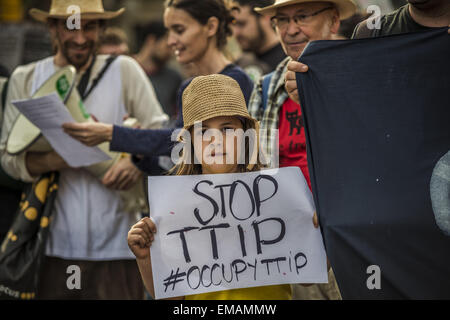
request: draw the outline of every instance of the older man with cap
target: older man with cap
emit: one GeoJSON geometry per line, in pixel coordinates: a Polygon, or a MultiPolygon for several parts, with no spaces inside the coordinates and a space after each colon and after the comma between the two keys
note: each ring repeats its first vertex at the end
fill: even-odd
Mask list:
{"type": "MultiPolygon", "coordinates": [[[[450,1],[446,0],[407,0],[408,3],[396,10],[380,17],[380,24],[379,28],[368,28],[369,21],[373,22],[372,18],[365,20],[357,25],[352,35],[352,39],[375,37],[398,34],[424,31],[436,28],[449,26],[448,32],[450,35],[450,1]]],[[[308,72],[308,66],[297,61],[291,61],[288,65],[288,71],[285,75],[285,86],[291,99],[298,102],[299,98],[296,79],[296,72],[308,72]]]]}
{"type": "MultiPolygon", "coordinates": [[[[263,131],[261,145],[269,159],[273,159],[278,154],[279,167],[297,166],[301,169],[310,187],[310,180],[307,163],[306,142],[300,105],[289,97],[284,85],[285,75],[288,63],[299,58],[304,49],[309,42],[315,40],[331,40],[337,33],[340,25],[340,21],[353,15],[357,9],[352,0],[313,1],[309,0],[277,0],[273,5],[254,9],[261,14],[270,16],[282,46],[288,57],[281,62],[274,72],[261,78],[254,90],[249,105],[249,111],[252,116],[259,120],[263,131]],[[278,146],[276,139],[278,132],[279,137],[278,146]]],[[[325,285],[316,285],[309,287],[296,287],[294,298],[301,299],[339,299],[340,295],[331,270],[330,275],[330,283],[325,285]]]]}
{"type": "Polygon", "coordinates": [[[40,175],[50,172],[59,171],[59,186],[53,210],[53,216],[36,298],[47,299],[139,299],[143,297],[143,287],[137,267],[126,241],[128,229],[139,219],[138,212],[126,212],[118,192],[134,185],[141,174],[131,161],[129,156],[124,157],[109,169],[102,181],[83,168],[72,168],[54,151],[45,153],[23,152],[17,155],[11,155],[5,152],[6,143],[14,122],[20,114],[10,101],[30,98],[43,83],[64,66],[73,65],[77,71],[78,90],[83,99],[85,110],[104,123],[121,124],[126,113],[135,118],[146,128],[159,128],[168,118],[163,112],[153,89],[144,72],[134,60],[125,56],[119,56],[114,60],[105,55],[95,55],[97,45],[106,20],[114,18],[123,13],[124,9],[113,12],[105,11],[101,0],[52,0],[49,12],[33,9],[29,13],[36,20],[47,23],[57,48],[56,55],[16,69],[10,78],[0,146],[2,166],[11,176],[26,182],[34,182],[40,175]],[[74,271],[78,269],[79,286],[69,286],[69,278],[74,271]]]}

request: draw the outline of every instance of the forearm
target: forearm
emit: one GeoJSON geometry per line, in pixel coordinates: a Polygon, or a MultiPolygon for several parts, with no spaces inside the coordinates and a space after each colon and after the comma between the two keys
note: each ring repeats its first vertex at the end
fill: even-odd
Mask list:
{"type": "Polygon", "coordinates": [[[171,136],[174,129],[134,129],[117,126],[114,126],[113,131],[112,140],[110,146],[110,151],[124,152],[149,156],[170,155],[174,142],[171,141],[171,136]]]}
{"type": "Polygon", "coordinates": [[[30,175],[35,177],[48,172],[55,171],[62,169],[67,167],[62,159],[58,159],[56,156],[52,156],[52,152],[44,153],[28,152],[25,157],[26,168],[30,175]]]}
{"type": "Polygon", "coordinates": [[[141,276],[146,289],[153,298],[155,297],[154,288],[153,278],[152,271],[151,260],[150,258],[146,259],[138,259],[139,258],[136,259],[141,276]]]}

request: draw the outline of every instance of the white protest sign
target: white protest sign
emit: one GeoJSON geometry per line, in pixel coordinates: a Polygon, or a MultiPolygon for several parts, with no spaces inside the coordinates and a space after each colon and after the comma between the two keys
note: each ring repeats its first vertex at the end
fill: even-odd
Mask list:
{"type": "Polygon", "coordinates": [[[247,173],[204,175],[149,177],[149,199],[151,215],[157,226],[157,232],[151,248],[151,255],[155,294],[157,299],[239,288],[296,283],[328,283],[326,256],[320,229],[314,228],[312,218],[315,210],[311,193],[298,166],[247,173]]]}

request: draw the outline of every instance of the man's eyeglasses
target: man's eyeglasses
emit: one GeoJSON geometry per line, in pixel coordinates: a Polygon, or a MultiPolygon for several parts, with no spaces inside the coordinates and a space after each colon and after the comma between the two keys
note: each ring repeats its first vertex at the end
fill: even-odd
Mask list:
{"type": "Polygon", "coordinates": [[[334,7],[327,7],[310,14],[298,14],[291,18],[287,16],[275,16],[271,18],[271,20],[274,26],[278,27],[280,29],[284,28],[289,25],[289,24],[292,18],[298,26],[303,26],[309,24],[313,19],[313,17],[325,11],[330,9],[334,9],[334,7]]]}

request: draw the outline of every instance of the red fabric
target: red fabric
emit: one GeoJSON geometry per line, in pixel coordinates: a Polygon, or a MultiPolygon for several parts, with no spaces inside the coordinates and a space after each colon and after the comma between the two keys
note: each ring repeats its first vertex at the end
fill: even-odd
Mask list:
{"type": "Polygon", "coordinates": [[[310,179],[307,162],[306,141],[302,115],[301,112],[300,105],[288,98],[280,109],[279,120],[279,145],[280,167],[295,166],[299,166],[310,188],[311,189],[310,179]]]}

